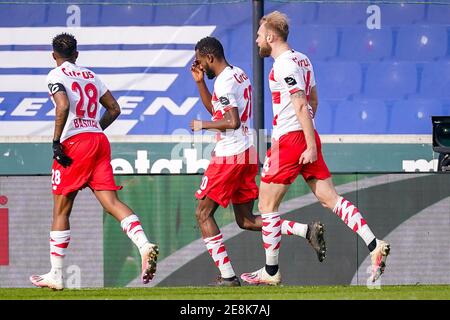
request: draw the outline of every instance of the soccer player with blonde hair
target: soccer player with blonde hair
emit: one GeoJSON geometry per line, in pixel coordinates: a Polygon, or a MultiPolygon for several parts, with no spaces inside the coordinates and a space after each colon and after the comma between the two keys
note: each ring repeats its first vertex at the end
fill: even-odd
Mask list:
{"type": "Polygon", "coordinates": [[[305,55],[292,49],[287,42],[289,31],[289,23],[286,15],[277,10],[261,18],[256,41],[261,57],[272,57],[274,61],[269,77],[269,84],[272,95],[273,112],[274,116],[273,122],[272,145],[268,151],[261,176],[259,206],[263,222],[262,235],[266,256],[266,266],[254,272],[241,274],[241,279],[252,284],[269,284],[276,285],[281,282],[281,275],[278,264],[278,258],[281,240],[279,206],[290,185],[300,174],[323,206],[333,211],[345,224],[362,238],[370,252],[372,264],[371,281],[376,281],[384,271],[386,259],[390,251],[390,244],[375,237],[359,210],[354,204],[337,194],[329,171],[322,155],[320,137],[315,129],[313,119],[317,109],[318,101],[314,69],[309,58],[305,55]]]}

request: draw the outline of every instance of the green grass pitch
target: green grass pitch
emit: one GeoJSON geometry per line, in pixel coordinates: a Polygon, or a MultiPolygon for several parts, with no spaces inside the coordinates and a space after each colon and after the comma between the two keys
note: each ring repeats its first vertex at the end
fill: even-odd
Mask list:
{"type": "Polygon", "coordinates": [[[222,300],[303,300],[313,299],[338,300],[410,300],[421,299],[432,300],[436,299],[443,300],[450,300],[450,285],[429,285],[395,286],[385,285],[378,289],[369,289],[365,286],[280,286],[276,287],[258,286],[246,286],[235,288],[182,287],[129,288],[114,288],[68,289],[58,292],[43,288],[0,288],[0,300],[35,300],[39,299],[84,300],[100,299],[105,300],[117,299],[124,300],[138,300],[142,299],[157,300],[209,300],[213,299],[222,300]]]}

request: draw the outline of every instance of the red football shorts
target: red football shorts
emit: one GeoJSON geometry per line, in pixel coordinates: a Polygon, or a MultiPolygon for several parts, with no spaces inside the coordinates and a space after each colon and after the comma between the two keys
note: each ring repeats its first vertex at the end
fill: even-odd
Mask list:
{"type": "Polygon", "coordinates": [[[321,150],[321,142],[318,134],[314,130],[317,149],[317,154],[318,158],[315,162],[306,164],[299,164],[299,159],[301,155],[306,149],[306,143],[303,130],[290,132],[282,136],[278,141],[273,139],[271,147],[267,152],[266,157],[261,175],[261,181],[266,183],[287,184],[291,184],[301,172],[304,180],[314,179],[323,180],[332,177],[323,158],[321,150]]]}
{"type": "Polygon", "coordinates": [[[123,188],[115,184],[112,167],[110,163],[111,159],[111,150],[109,142],[106,136],[102,133],[81,133],[73,136],[62,142],[64,153],[74,160],[70,166],[65,168],[55,160],[53,161],[52,172],[52,186],[53,194],[61,195],[67,195],[74,191],[80,190],[88,186],[94,190],[119,190],[123,188]]]}
{"type": "Polygon", "coordinates": [[[226,209],[230,201],[234,204],[242,204],[258,198],[258,188],[255,181],[255,178],[258,172],[257,156],[255,147],[251,147],[240,154],[224,157],[217,157],[213,155],[210,163],[203,176],[200,187],[195,194],[197,199],[203,199],[207,196],[226,209]]]}

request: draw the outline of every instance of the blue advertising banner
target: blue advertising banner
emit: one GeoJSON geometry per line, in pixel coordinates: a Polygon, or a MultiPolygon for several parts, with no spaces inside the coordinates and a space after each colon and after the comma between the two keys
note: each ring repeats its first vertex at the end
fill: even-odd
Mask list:
{"type": "Polygon", "coordinates": [[[122,108],[122,115],[111,130],[112,134],[170,134],[177,128],[188,128],[189,121],[193,118],[208,117],[201,104],[189,70],[194,56],[194,46],[201,38],[212,35],[219,37],[231,55],[230,60],[250,71],[251,58],[249,49],[250,37],[250,5],[246,4],[233,4],[193,6],[174,6],[74,5],[0,5],[0,115],[2,135],[52,135],[54,107],[47,93],[45,82],[46,75],[55,65],[51,55],[51,40],[59,32],[69,32],[77,37],[80,54],[77,63],[89,67],[100,76],[115,96],[122,108]]]}

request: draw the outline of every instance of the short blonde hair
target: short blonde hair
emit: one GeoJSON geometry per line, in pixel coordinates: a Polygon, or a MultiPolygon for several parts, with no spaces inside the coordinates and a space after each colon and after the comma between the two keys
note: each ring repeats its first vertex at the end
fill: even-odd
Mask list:
{"type": "Polygon", "coordinates": [[[288,36],[289,32],[289,20],[286,14],[282,13],[278,11],[274,11],[262,17],[260,21],[260,25],[265,24],[265,27],[273,31],[278,35],[283,38],[284,41],[287,41],[288,36]]]}

